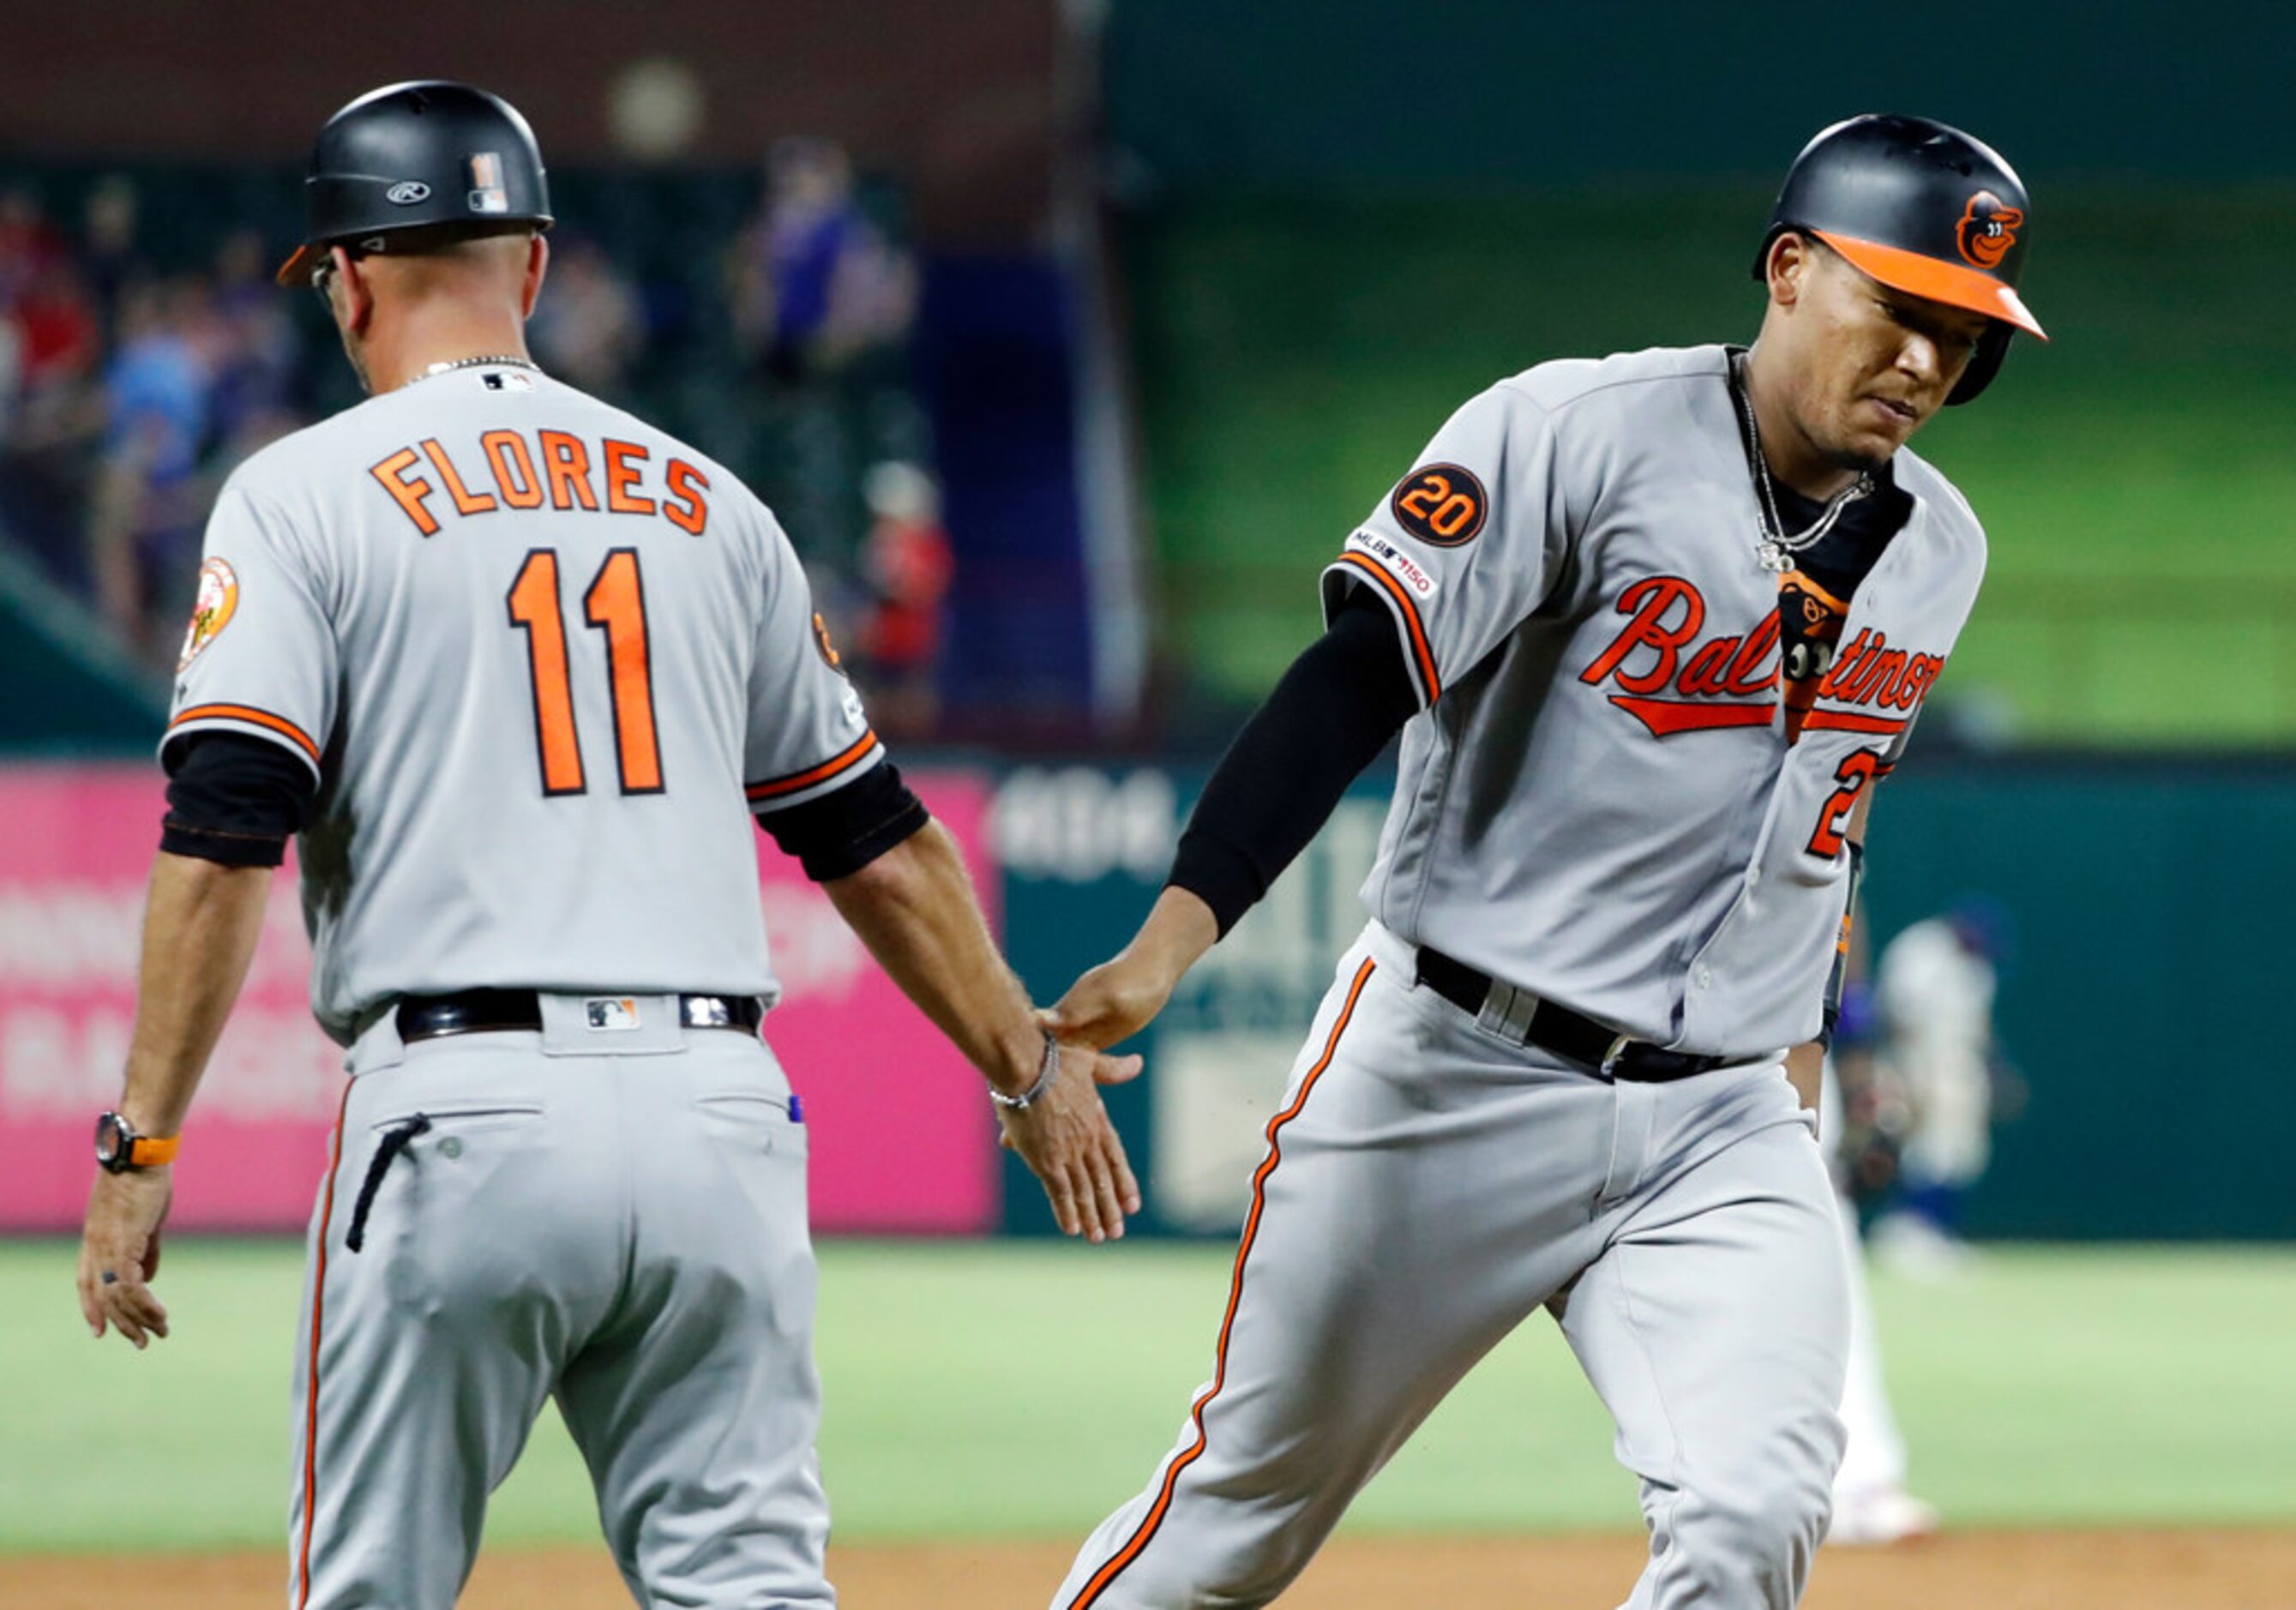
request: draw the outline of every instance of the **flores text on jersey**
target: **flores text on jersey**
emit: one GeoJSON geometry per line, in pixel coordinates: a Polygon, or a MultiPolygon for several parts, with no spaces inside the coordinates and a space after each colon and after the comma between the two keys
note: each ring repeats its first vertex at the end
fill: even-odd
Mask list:
{"type": "Polygon", "coordinates": [[[454,513],[470,518],[504,508],[532,511],[547,504],[556,510],[661,517],[697,538],[707,530],[709,479],[684,458],[668,457],[658,485],[651,478],[649,448],[635,442],[603,437],[595,443],[574,432],[547,429],[529,432],[495,427],[449,451],[438,437],[402,447],[371,466],[369,472],[426,538],[441,527],[433,505],[449,500],[454,513]]]}

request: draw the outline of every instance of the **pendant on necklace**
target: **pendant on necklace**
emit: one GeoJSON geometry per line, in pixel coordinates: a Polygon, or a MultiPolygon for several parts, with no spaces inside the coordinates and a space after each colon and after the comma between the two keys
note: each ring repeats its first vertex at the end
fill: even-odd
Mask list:
{"type": "Polygon", "coordinates": [[[1783,575],[1792,570],[1792,561],[1784,548],[1774,540],[1765,537],[1758,545],[1758,556],[1762,569],[1773,574],[1783,575]]]}

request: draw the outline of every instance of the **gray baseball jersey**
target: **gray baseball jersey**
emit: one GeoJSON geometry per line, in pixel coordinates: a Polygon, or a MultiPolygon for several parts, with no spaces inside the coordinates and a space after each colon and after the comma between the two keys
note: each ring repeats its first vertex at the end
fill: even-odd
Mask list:
{"type": "Polygon", "coordinates": [[[785,808],[840,785],[882,756],[813,610],[802,569],[771,513],[729,472],[645,423],[521,366],[473,366],[421,379],[280,441],[248,460],[223,489],[207,533],[205,563],[165,743],[211,730],[250,733],[283,745],[312,768],[321,793],[301,849],[304,901],[315,947],[313,1006],[327,1031],[346,1044],[389,998],[488,986],[775,995],[754,881],[752,810],[785,808]]]}
{"type": "Polygon", "coordinates": [[[1618,1425],[1618,1457],[1639,1475],[1652,1547],[1631,1610],[1794,1605],[1827,1518],[1849,1322],[1833,1192],[1779,1055],[1815,1033],[1847,895],[1846,827],[1862,793],[1890,768],[1970,608],[1982,570],[1982,535],[1953,489],[1906,453],[1893,466],[1913,513],[1847,601],[1801,572],[1769,570],[1724,347],[1548,364],[1497,385],[1462,407],[1324,574],[1327,609],[1362,587],[1391,611],[1423,708],[1406,727],[1398,784],[1365,895],[1374,920],[1339,972],[1266,1136],[1210,1378],[1156,1474],[1086,1541],[1053,1603],[1060,1610],[1265,1605],[1287,1588],[1361,1487],[1494,1342],[1542,1306],[1553,1313],[1618,1425]],[[1603,1076],[1511,1036],[1421,979],[1424,945],[1647,1041],[1731,1057],[1732,1064],[1657,1083],[1603,1076]]]}
{"type": "Polygon", "coordinates": [[[1369,587],[1394,613],[1423,707],[1405,731],[1397,792],[1365,899],[1384,927],[1641,1039],[1685,1050],[1755,1056],[1814,1038],[1847,897],[1843,830],[1861,793],[1890,769],[1972,604],[1984,569],[1984,537],[1969,507],[1944,478],[1907,451],[1893,461],[1914,513],[1857,591],[1830,664],[1796,667],[1801,686],[1782,687],[1779,577],[1759,563],[1759,517],[1720,345],[1545,364],[1497,384],[1460,408],[1324,575],[1327,612],[1352,587],[1369,587]]]}
{"type": "Polygon", "coordinates": [[[320,785],[300,856],[319,1020],[351,1048],[342,1114],[315,1214],[296,1374],[293,1604],[449,1604],[475,1557],[487,1496],[513,1463],[545,1394],[554,1393],[593,1472],[609,1540],[635,1596],[684,1604],[833,1604],[822,1564],[828,1519],[812,1447],[818,1417],[801,1112],[778,1064],[754,1034],[683,1027],[678,992],[772,997],[750,817],[844,785],[882,756],[812,610],[803,573],[774,518],[729,472],[664,433],[519,364],[476,364],[422,378],[266,448],[232,476],[216,507],[166,745],[209,731],[256,734],[300,758],[320,785]],[[537,990],[541,1029],[401,1039],[392,998],[491,987],[537,990]]]}

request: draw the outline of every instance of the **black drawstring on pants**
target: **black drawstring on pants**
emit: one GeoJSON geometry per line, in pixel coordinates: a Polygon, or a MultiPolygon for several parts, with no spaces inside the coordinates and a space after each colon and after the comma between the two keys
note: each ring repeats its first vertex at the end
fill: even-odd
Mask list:
{"type": "Polygon", "coordinates": [[[419,1113],[388,1130],[378,1146],[360,1189],[344,1242],[348,1251],[355,1254],[362,1250],[365,1227],[372,1203],[385,1173],[401,1151],[415,1138],[430,1130],[433,1125],[426,1114],[419,1113]]]}

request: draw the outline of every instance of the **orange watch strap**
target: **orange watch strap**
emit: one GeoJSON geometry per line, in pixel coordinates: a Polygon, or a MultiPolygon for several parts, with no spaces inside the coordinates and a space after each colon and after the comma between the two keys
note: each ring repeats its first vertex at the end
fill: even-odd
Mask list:
{"type": "Polygon", "coordinates": [[[138,1138],[131,1145],[128,1161],[132,1166],[139,1168],[160,1166],[171,1163],[176,1156],[181,1146],[180,1136],[165,1138],[138,1138]]]}

